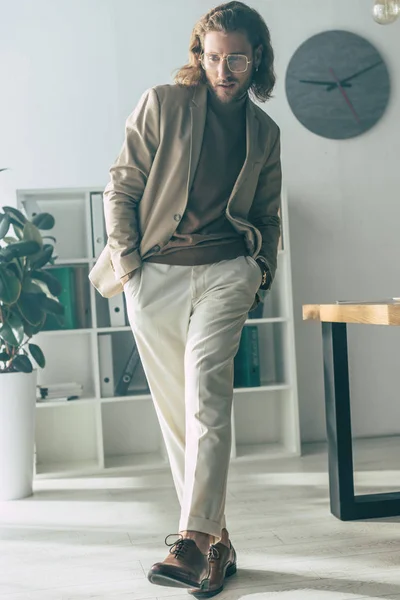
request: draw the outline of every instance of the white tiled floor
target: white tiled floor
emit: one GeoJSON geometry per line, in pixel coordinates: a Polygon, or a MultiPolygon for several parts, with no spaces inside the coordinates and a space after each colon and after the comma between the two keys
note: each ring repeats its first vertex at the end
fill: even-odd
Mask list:
{"type": "MultiPolygon", "coordinates": [[[[35,484],[35,495],[27,500],[0,504],[0,600],[176,600],[189,597],[185,590],[153,586],[146,579],[147,568],[168,554],[163,538],[177,529],[178,507],[169,472],[142,470],[127,476],[40,481],[35,484]]],[[[263,600],[271,598],[286,600],[346,600],[387,598],[400,600],[400,518],[343,523],[329,513],[326,451],[323,445],[307,445],[300,459],[268,461],[247,461],[231,464],[227,506],[228,525],[238,554],[238,574],[228,581],[219,600],[263,600]]],[[[358,441],[355,446],[357,493],[400,490],[400,438],[358,441]]]]}

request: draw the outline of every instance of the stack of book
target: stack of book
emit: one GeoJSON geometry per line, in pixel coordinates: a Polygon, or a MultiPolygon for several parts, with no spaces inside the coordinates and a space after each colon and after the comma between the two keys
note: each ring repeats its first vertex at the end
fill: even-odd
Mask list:
{"type": "Polygon", "coordinates": [[[83,391],[83,385],[76,382],[66,382],[68,383],[50,384],[46,385],[42,384],[37,386],[37,395],[36,393],[37,402],[59,402],[73,400],[80,398],[83,391]]]}

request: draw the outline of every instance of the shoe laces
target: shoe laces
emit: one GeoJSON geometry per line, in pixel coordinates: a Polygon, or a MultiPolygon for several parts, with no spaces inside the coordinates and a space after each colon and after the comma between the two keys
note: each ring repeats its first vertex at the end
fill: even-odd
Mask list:
{"type": "Polygon", "coordinates": [[[176,541],[172,543],[168,543],[167,539],[176,534],[169,534],[165,539],[165,544],[170,547],[170,548],[169,552],[175,556],[177,558],[183,557],[187,552],[188,549],[187,538],[185,539],[180,536],[180,538],[176,541]]]}
{"type": "Polygon", "coordinates": [[[215,546],[213,545],[211,545],[209,549],[208,555],[208,559],[211,560],[218,560],[220,556],[219,552],[215,546]]]}

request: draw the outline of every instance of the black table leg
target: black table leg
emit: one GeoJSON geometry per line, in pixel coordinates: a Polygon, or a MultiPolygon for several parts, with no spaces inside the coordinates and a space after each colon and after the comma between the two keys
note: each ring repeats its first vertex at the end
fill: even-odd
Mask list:
{"type": "Polygon", "coordinates": [[[328,442],[329,470],[331,512],[341,520],[347,520],[354,510],[354,490],[352,444],[350,400],[347,347],[347,334],[346,323],[322,323],[323,341],[324,371],[327,434],[328,442]]]}
{"type": "Polygon", "coordinates": [[[352,441],[349,378],[347,342],[347,327],[345,323],[330,323],[322,322],[326,418],[328,445],[331,513],[341,520],[349,520],[400,515],[400,492],[354,496],[354,487],[352,441]]]}

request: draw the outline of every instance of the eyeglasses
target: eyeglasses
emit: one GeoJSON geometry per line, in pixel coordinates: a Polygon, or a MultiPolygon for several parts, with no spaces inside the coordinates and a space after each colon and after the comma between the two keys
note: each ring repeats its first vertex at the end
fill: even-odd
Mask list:
{"type": "Polygon", "coordinates": [[[227,65],[229,70],[234,73],[242,73],[247,71],[249,65],[252,61],[248,60],[247,55],[237,54],[230,54],[223,56],[213,53],[208,53],[201,56],[201,63],[204,69],[212,71],[217,70],[221,62],[225,60],[227,61],[227,65]]]}

